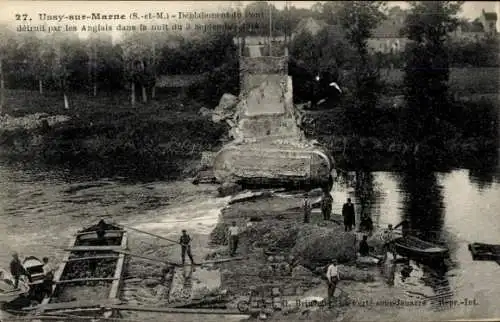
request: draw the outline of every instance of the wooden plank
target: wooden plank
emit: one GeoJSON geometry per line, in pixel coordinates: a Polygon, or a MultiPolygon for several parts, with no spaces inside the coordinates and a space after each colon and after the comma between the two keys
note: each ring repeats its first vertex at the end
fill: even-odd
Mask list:
{"type": "Polygon", "coordinates": [[[198,263],[195,264],[195,266],[206,264],[216,263],[220,263],[232,261],[243,260],[249,258],[247,257],[233,257],[229,258],[224,258],[212,260],[209,260],[198,263]]]}
{"type": "MultiPolygon", "coordinates": [[[[66,266],[66,262],[71,254],[69,253],[68,253],[64,256],[63,261],[61,265],[60,264],[54,275],[54,283],[52,287],[53,292],[51,293],[54,294],[57,286],[57,282],[60,281],[61,277],[66,266]]],[[[49,301],[50,303],[51,297],[49,296],[45,296],[41,303],[41,306],[48,305],[49,301]]],[[[68,245],[68,247],[72,247],[75,243],[76,241],[76,237],[72,239],[71,239],[68,245]]],[[[44,309],[42,308],[40,312],[41,313],[43,313],[44,309]]]]}
{"type": "Polygon", "coordinates": [[[148,232],[131,227],[126,226],[117,224],[115,224],[121,227],[135,231],[141,233],[151,236],[161,239],[178,244],[180,244],[179,241],[177,241],[170,239],[164,237],[159,235],[148,232]]]}
{"type": "MultiPolygon", "coordinates": [[[[115,280],[112,283],[111,289],[109,295],[109,299],[114,299],[118,298],[118,294],[121,283],[123,272],[124,262],[125,258],[125,254],[121,253],[117,262],[114,275],[115,280]]],[[[126,232],[123,235],[121,246],[123,250],[127,250],[128,236],[126,232]]],[[[111,317],[113,312],[112,310],[104,312],[104,317],[107,318],[111,317]]]]}
{"type": "Polygon", "coordinates": [[[53,303],[42,305],[34,308],[43,308],[45,311],[50,310],[52,311],[55,310],[78,309],[96,307],[101,307],[115,305],[122,303],[120,300],[115,299],[114,301],[108,300],[98,300],[80,301],[76,301],[57,303],[53,303]]]}
{"type": "Polygon", "coordinates": [[[112,255],[101,255],[99,256],[92,256],[76,258],[71,258],[63,262],[66,262],[64,263],[70,262],[81,261],[85,260],[100,259],[118,259],[119,257],[120,256],[112,255]]]}
{"type": "Polygon", "coordinates": [[[158,258],[132,253],[127,251],[115,250],[115,252],[122,254],[140,258],[153,261],[156,262],[171,265],[178,266],[182,266],[181,264],[174,262],[167,261],[163,260],[159,260],[158,258]]]}
{"type": "Polygon", "coordinates": [[[72,247],[69,247],[64,249],[64,251],[74,252],[83,251],[109,251],[120,250],[121,248],[121,246],[76,246],[72,247]]]}
{"type": "Polygon", "coordinates": [[[151,312],[166,313],[191,314],[204,314],[237,315],[248,315],[243,313],[238,310],[211,309],[195,309],[173,308],[168,308],[148,307],[140,306],[118,305],[111,305],[106,307],[120,310],[137,311],[151,312]]]}
{"type": "Polygon", "coordinates": [[[67,280],[60,280],[55,283],[59,284],[76,282],[98,281],[112,281],[117,279],[113,277],[114,278],[82,278],[67,280]]]}
{"type": "MultiPolygon", "coordinates": [[[[91,235],[93,234],[97,235],[97,232],[95,231],[90,231],[88,232],[80,232],[75,234],[75,236],[91,235]]],[[[124,230],[105,230],[105,233],[123,233],[126,231],[124,230]]]]}

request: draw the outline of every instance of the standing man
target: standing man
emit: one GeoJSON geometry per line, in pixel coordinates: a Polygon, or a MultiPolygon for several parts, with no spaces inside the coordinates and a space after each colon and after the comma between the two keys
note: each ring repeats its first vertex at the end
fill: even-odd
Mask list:
{"type": "Polygon", "coordinates": [[[347,203],[344,204],[342,209],[342,213],[344,221],[345,231],[351,231],[353,227],[354,225],[355,227],[355,213],[354,206],[351,202],[351,198],[347,198],[347,203]]]}
{"type": "Polygon", "coordinates": [[[310,221],[310,220],[312,209],[308,196],[307,192],[304,196],[304,223],[309,223],[310,221]]]}
{"type": "Polygon", "coordinates": [[[234,221],[233,220],[232,225],[228,229],[229,240],[230,254],[231,257],[235,255],[238,246],[239,238],[239,227],[236,226],[236,222],[234,221]]]}
{"type": "Polygon", "coordinates": [[[22,275],[26,276],[28,278],[29,282],[33,282],[29,273],[24,267],[20,261],[17,253],[13,251],[12,255],[12,259],[10,263],[10,265],[11,275],[14,277],[15,281],[14,285],[14,289],[18,289],[19,280],[22,275]]]}
{"type": "Polygon", "coordinates": [[[330,220],[331,212],[332,210],[333,198],[330,193],[326,190],[324,190],[324,194],[321,205],[321,209],[323,214],[323,219],[326,220],[330,220]]]}
{"type": "Polygon", "coordinates": [[[43,284],[43,290],[44,292],[43,297],[52,295],[52,287],[53,283],[54,271],[53,267],[49,264],[49,259],[45,256],[42,260],[44,265],[43,266],[44,277],[43,284]]]}
{"type": "Polygon", "coordinates": [[[339,278],[338,275],[338,270],[336,260],[333,260],[331,264],[328,266],[326,275],[328,284],[328,302],[330,307],[332,306],[333,302],[334,295],[339,278]]]}
{"type": "Polygon", "coordinates": [[[192,256],[191,249],[191,239],[189,235],[187,234],[186,230],[182,230],[182,234],[179,242],[181,246],[181,253],[182,263],[183,267],[185,263],[185,257],[187,253],[192,265],[194,265],[195,264],[192,256]]]}

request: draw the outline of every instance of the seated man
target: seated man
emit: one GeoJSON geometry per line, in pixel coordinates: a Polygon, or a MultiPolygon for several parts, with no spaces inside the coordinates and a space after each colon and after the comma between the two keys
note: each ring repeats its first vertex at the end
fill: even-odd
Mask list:
{"type": "Polygon", "coordinates": [[[20,260],[17,253],[15,252],[13,253],[12,254],[12,259],[10,263],[10,267],[11,273],[14,278],[14,288],[16,289],[18,288],[19,280],[22,275],[26,276],[31,283],[33,281],[32,280],[31,276],[27,270],[25,269],[20,260]]]}

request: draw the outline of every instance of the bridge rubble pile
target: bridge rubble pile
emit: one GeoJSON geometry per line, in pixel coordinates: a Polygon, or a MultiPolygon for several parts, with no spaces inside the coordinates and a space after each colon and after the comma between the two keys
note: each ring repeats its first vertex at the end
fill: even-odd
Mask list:
{"type": "Polygon", "coordinates": [[[288,74],[288,55],[281,57],[240,57],[240,94],[238,98],[225,93],[211,118],[215,122],[227,122],[230,127],[230,134],[232,141],[227,143],[215,156],[213,162],[213,172],[218,181],[224,183],[228,182],[241,184],[277,186],[309,186],[318,187],[328,185],[334,161],[327,151],[314,141],[307,139],[301,127],[301,115],[299,110],[293,103],[292,79],[288,74]]]}

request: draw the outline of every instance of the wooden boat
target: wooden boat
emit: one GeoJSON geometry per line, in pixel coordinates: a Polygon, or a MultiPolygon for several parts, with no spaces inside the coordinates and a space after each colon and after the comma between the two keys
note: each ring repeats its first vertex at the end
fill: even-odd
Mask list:
{"type": "Polygon", "coordinates": [[[405,237],[396,238],[393,242],[396,248],[397,252],[401,254],[401,255],[418,258],[422,260],[441,260],[445,258],[448,254],[448,249],[437,245],[427,241],[422,240],[414,236],[407,236],[405,237]]]}
{"type": "Polygon", "coordinates": [[[111,317],[114,313],[112,309],[103,309],[103,306],[119,303],[118,295],[124,266],[125,254],[116,252],[124,252],[127,248],[127,232],[120,227],[102,222],[79,231],[71,241],[66,251],[62,264],[54,274],[54,282],[52,295],[44,298],[41,304],[37,309],[37,314],[71,313],[72,314],[111,317]],[[97,233],[104,230],[104,238],[99,238],[97,233]]]}
{"type": "Polygon", "coordinates": [[[473,243],[468,245],[468,248],[472,255],[473,260],[485,260],[500,261],[500,245],[481,243],[473,243]]]}
{"type": "Polygon", "coordinates": [[[0,269],[0,303],[8,303],[18,298],[23,295],[27,295],[30,289],[27,281],[23,277],[19,280],[18,287],[14,290],[14,284],[15,282],[13,276],[7,271],[3,269],[0,269]]]}

